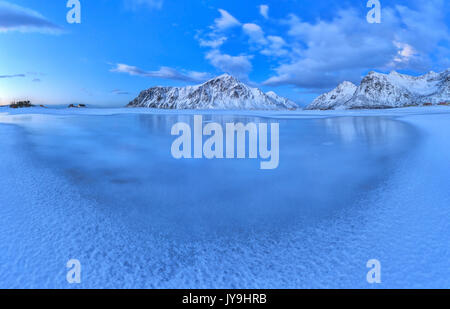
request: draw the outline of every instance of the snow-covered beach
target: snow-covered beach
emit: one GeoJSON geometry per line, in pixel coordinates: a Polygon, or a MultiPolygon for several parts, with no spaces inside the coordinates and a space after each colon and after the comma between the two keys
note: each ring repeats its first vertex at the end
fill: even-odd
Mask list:
{"type": "Polygon", "coordinates": [[[20,110],[0,109],[0,198],[0,288],[74,288],[66,282],[66,261],[75,258],[82,262],[82,288],[318,288],[322,287],[371,288],[366,279],[368,259],[377,259],[381,262],[383,284],[374,287],[448,288],[450,283],[450,190],[450,160],[450,107],[442,106],[370,111],[288,111],[280,112],[226,111],[160,111],[145,109],[95,109],[77,110],[33,108],[20,110]],[[170,155],[170,126],[181,119],[189,121],[195,113],[216,121],[280,121],[280,167],[277,171],[261,172],[253,161],[176,161],[170,155]]]}

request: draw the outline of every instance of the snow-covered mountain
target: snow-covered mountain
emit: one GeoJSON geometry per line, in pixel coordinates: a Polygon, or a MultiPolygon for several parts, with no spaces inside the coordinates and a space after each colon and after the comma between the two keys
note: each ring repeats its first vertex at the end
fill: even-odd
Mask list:
{"type": "Polygon", "coordinates": [[[338,87],[331,91],[320,96],[310,104],[307,108],[311,110],[317,109],[321,109],[326,110],[338,108],[342,106],[352,98],[357,88],[357,86],[350,82],[346,81],[341,83],[338,87]]]}
{"type": "Polygon", "coordinates": [[[360,109],[365,108],[369,109],[401,107],[428,104],[438,104],[444,102],[450,102],[450,69],[440,73],[431,72],[421,76],[415,77],[398,73],[394,71],[389,74],[385,74],[374,72],[370,72],[362,81],[359,87],[347,82],[340,85],[334,90],[317,98],[314,102],[309,105],[307,109],[360,109]]]}
{"type": "Polygon", "coordinates": [[[266,94],[259,89],[250,87],[242,83],[230,75],[225,74],[208,81],[201,85],[184,87],[154,87],[141,92],[139,96],[129,103],[127,107],[144,107],[162,109],[217,109],[276,110],[297,109],[298,107],[295,103],[285,98],[280,97],[272,92],[266,94]]]}

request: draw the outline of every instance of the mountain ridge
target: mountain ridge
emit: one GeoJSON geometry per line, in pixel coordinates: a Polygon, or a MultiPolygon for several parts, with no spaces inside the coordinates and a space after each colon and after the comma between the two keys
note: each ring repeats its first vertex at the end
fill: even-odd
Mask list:
{"type": "Polygon", "coordinates": [[[346,82],[342,83],[336,88],[331,91],[320,96],[311,103],[306,109],[309,110],[319,109],[323,110],[346,109],[377,109],[424,105],[434,105],[450,102],[450,68],[440,73],[431,71],[421,76],[411,76],[393,71],[388,74],[379,73],[374,71],[369,72],[362,80],[359,86],[346,82]]]}
{"type": "Polygon", "coordinates": [[[199,85],[182,87],[163,87],[159,86],[150,88],[141,92],[136,98],[127,105],[127,107],[142,107],[162,109],[216,109],[259,110],[280,110],[297,109],[298,107],[295,103],[272,92],[265,93],[257,88],[252,88],[241,82],[232,76],[227,74],[223,74],[204,83],[199,85]]]}

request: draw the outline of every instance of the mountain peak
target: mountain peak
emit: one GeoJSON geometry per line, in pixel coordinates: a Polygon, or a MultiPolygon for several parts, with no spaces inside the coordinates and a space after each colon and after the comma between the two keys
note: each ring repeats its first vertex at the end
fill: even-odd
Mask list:
{"type": "Polygon", "coordinates": [[[331,91],[320,96],[307,107],[308,110],[317,109],[325,110],[334,109],[345,104],[345,103],[351,99],[357,88],[357,86],[352,83],[348,81],[344,81],[331,91]]]}
{"type": "Polygon", "coordinates": [[[223,85],[220,87],[224,88],[228,88],[231,85],[241,85],[245,88],[247,86],[233,76],[228,74],[223,74],[219,76],[218,76],[207,81],[202,85],[208,85],[212,86],[217,85],[223,85]]]}
{"type": "Polygon", "coordinates": [[[275,94],[271,95],[265,94],[259,89],[249,87],[232,76],[228,74],[223,74],[200,85],[179,88],[175,87],[154,87],[141,92],[138,97],[129,103],[128,107],[145,107],[161,109],[209,109],[262,110],[276,110],[295,109],[299,107],[296,104],[285,98],[280,97],[275,94]]]}
{"type": "Polygon", "coordinates": [[[221,75],[216,77],[216,79],[223,79],[230,78],[234,78],[233,76],[227,73],[225,73],[221,75]]]}
{"type": "Polygon", "coordinates": [[[228,80],[226,81],[230,80],[234,81],[239,82],[239,80],[233,76],[229,74],[225,73],[212,79],[209,81],[220,80],[228,80]]]}
{"type": "Polygon", "coordinates": [[[390,108],[421,105],[425,103],[437,104],[450,101],[450,79],[448,75],[449,70],[439,73],[431,72],[418,77],[403,74],[393,71],[388,74],[379,73],[374,71],[369,72],[363,79],[359,87],[347,85],[343,83],[331,92],[322,95],[309,105],[308,109],[359,109],[363,108],[370,109],[390,108]]]}
{"type": "Polygon", "coordinates": [[[347,87],[355,86],[356,88],[355,84],[349,81],[344,81],[340,83],[338,87],[342,87],[340,88],[347,87]]]}

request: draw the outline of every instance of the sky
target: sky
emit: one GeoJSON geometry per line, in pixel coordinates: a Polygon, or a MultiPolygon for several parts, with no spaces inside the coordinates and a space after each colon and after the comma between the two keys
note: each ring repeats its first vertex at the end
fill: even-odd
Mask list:
{"type": "Polygon", "coordinates": [[[6,1],[0,0],[0,104],[6,104],[13,100],[29,99],[38,104],[59,104],[82,103],[100,106],[124,106],[143,90],[155,86],[182,86],[198,84],[223,73],[231,74],[248,84],[266,91],[274,91],[302,105],[307,104],[320,94],[334,88],[341,82],[347,80],[358,84],[364,75],[373,70],[387,73],[393,70],[418,76],[432,70],[438,72],[450,68],[450,0],[379,0],[381,7],[381,23],[368,23],[367,16],[373,7],[369,0],[226,0],[81,0],[80,23],[69,23],[67,16],[72,7],[67,8],[68,0],[24,0],[6,1]]]}

